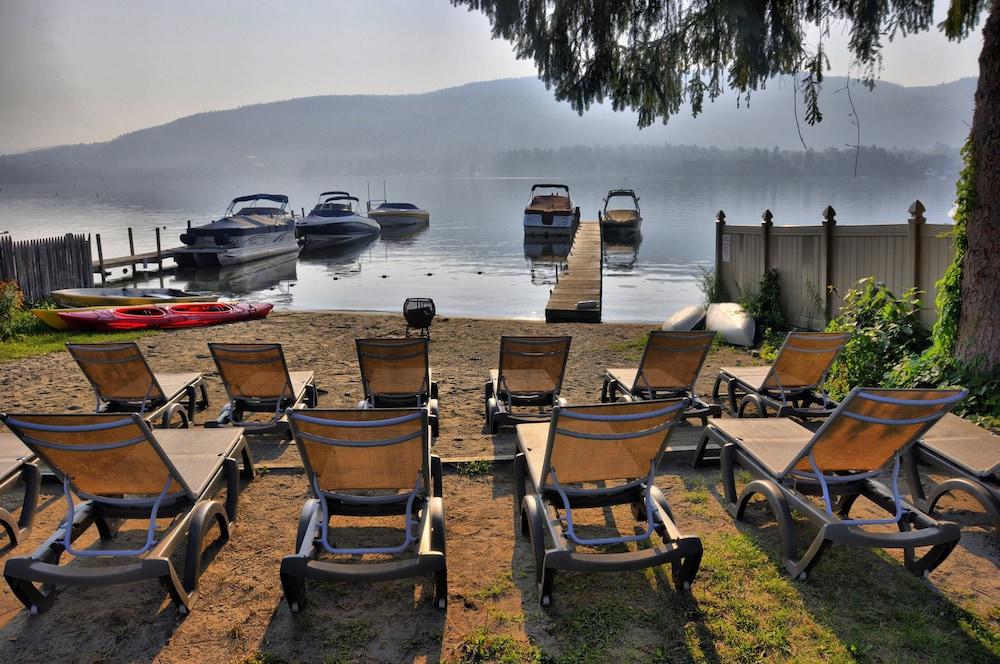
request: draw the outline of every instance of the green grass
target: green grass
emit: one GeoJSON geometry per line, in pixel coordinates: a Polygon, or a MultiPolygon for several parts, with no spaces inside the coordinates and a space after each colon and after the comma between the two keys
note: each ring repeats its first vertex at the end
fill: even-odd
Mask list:
{"type": "Polygon", "coordinates": [[[498,599],[510,593],[514,588],[512,576],[509,572],[498,576],[490,581],[475,592],[475,597],[482,600],[487,600],[498,599]]]}
{"type": "Polygon", "coordinates": [[[59,352],[65,349],[65,343],[128,342],[155,333],[151,331],[121,332],[85,332],[63,331],[54,330],[39,322],[39,329],[35,329],[18,337],[0,342],[0,362],[10,361],[23,358],[59,352]]]}
{"type": "Polygon", "coordinates": [[[483,663],[512,664],[539,664],[543,661],[541,653],[538,648],[515,639],[509,635],[495,634],[484,628],[480,628],[464,637],[458,649],[457,657],[452,660],[457,664],[478,664],[483,663]]]}
{"type": "Polygon", "coordinates": [[[483,459],[464,462],[455,464],[455,469],[459,474],[471,477],[479,477],[486,476],[492,473],[492,461],[487,459],[483,459]]]}
{"type": "Polygon", "coordinates": [[[375,638],[376,633],[370,620],[362,618],[355,618],[336,623],[332,631],[325,640],[325,645],[330,651],[324,661],[330,664],[338,664],[359,661],[365,661],[364,649],[371,640],[375,638]]]}

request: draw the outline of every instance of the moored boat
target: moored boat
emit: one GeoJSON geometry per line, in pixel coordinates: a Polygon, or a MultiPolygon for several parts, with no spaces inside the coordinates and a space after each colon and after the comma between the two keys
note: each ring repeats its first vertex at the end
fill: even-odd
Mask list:
{"type": "Polygon", "coordinates": [[[321,194],[316,204],[307,216],[296,221],[296,234],[305,241],[307,247],[314,246],[331,246],[356,242],[363,239],[377,237],[380,232],[380,225],[376,220],[361,215],[359,211],[360,203],[358,198],[342,191],[329,191],[321,194]]]}
{"type": "Polygon", "coordinates": [[[619,234],[624,235],[633,234],[639,231],[642,221],[639,205],[639,198],[632,189],[610,190],[604,200],[605,205],[602,213],[599,218],[603,232],[608,235],[619,234]]]}
{"type": "Polygon", "coordinates": [[[173,257],[180,267],[231,265],[283,254],[297,254],[300,247],[295,231],[295,220],[287,208],[288,196],[271,194],[253,194],[233,199],[222,218],[205,225],[191,228],[179,237],[185,246],[173,251],[173,257]],[[277,203],[277,206],[260,205],[260,201],[277,203]]]}
{"type": "Polygon", "coordinates": [[[183,302],[211,302],[218,299],[216,295],[192,293],[177,289],[157,288],[111,288],[95,287],[54,290],[51,294],[54,301],[60,305],[73,307],[108,306],[121,306],[183,302]]]}
{"type": "Polygon", "coordinates": [[[561,184],[534,184],[531,190],[531,197],[524,211],[523,225],[525,236],[570,235],[574,233],[580,218],[579,208],[574,208],[569,193],[569,187],[561,184]]]}
{"type": "Polygon", "coordinates": [[[230,303],[215,302],[211,303],[185,303],[155,306],[122,307],[79,310],[53,310],[68,328],[107,331],[153,329],[172,329],[208,326],[264,318],[269,314],[273,307],[271,303],[254,303],[242,302],[230,303]]]}
{"type": "Polygon", "coordinates": [[[368,201],[368,215],[384,228],[414,226],[429,223],[429,212],[411,203],[402,202],[368,201]],[[373,207],[373,202],[378,204],[373,207]]]}

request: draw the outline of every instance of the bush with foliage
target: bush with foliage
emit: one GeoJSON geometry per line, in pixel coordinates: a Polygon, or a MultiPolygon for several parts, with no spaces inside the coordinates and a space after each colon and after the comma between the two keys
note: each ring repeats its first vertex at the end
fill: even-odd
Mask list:
{"type": "Polygon", "coordinates": [[[965,228],[965,220],[973,199],[974,167],[968,141],[963,149],[964,167],[957,185],[955,223],[952,235],[955,248],[954,260],[937,284],[938,294],[936,299],[937,317],[932,334],[932,345],[921,354],[904,360],[886,377],[888,385],[898,387],[963,387],[969,390],[969,396],[957,405],[956,412],[989,426],[1000,427],[1000,371],[985,372],[980,366],[960,361],[953,356],[961,312],[961,291],[964,260],[967,243],[965,228]]]}
{"type": "Polygon", "coordinates": [[[738,300],[741,307],[756,321],[756,342],[771,334],[788,329],[788,324],[780,303],[780,289],[777,269],[770,269],[763,274],[757,288],[746,293],[738,300]]]}
{"type": "Polygon", "coordinates": [[[827,332],[848,332],[852,335],[831,370],[827,387],[833,398],[842,398],[855,386],[880,386],[885,383],[887,374],[903,361],[917,356],[928,344],[928,334],[919,321],[919,302],[916,289],[909,289],[897,297],[883,284],[869,277],[859,281],[855,288],[850,290],[845,297],[839,315],[828,324],[827,332]]]}
{"type": "Polygon", "coordinates": [[[0,281],[0,340],[7,340],[18,337],[32,330],[35,326],[36,319],[27,311],[23,309],[23,296],[16,282],[12,281],[0,281]]]}
{"type": "Polygon", "coordinates": [[[702,294],[703,304],[707,306],[708,304],[720,302],[722,298],[720,281],[715,271],[702,267],[698,279],[698,287],[702,294]]]}

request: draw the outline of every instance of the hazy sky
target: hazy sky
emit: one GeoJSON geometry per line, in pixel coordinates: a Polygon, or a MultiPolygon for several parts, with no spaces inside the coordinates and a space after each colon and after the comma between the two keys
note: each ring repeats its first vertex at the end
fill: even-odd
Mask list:
{"type": "MultiPolygon", "coordinates": [[[[288,0],[284,2],[243,0],[0,0],[0,153],[63,143],[97,141],[201,111],[311,95],[421,92],[479,80],[536,75],[531,62],[516,60],[507,42],[491,41],[488,21],[482,14],[452,7],[447,0],[288,0]]],[[[883,79],[907,85],[930,85],[976,74],[980,35],[959,44],[950,43],[936,31],[890,43],[884,51],[883,79]]],[[[830,50],[834,74],[844,74],[847,62],[843,37],[834,34],[830,50]]]]}

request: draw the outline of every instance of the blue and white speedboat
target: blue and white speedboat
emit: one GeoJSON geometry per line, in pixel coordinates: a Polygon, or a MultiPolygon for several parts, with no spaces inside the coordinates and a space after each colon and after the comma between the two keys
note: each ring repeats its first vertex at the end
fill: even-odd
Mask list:
{"type": "Polygon", "coordinates": [[[296,224],[296,234],[305,241],[306,246],[331,246],[350,243],[378,236],[380,232],[380,224],[369,217],[360,215],[359,211],[360,203],[358,198],[342,191],[329,191],[321,194],[317,203],[307,216],[298,220],[296,224]]]}

